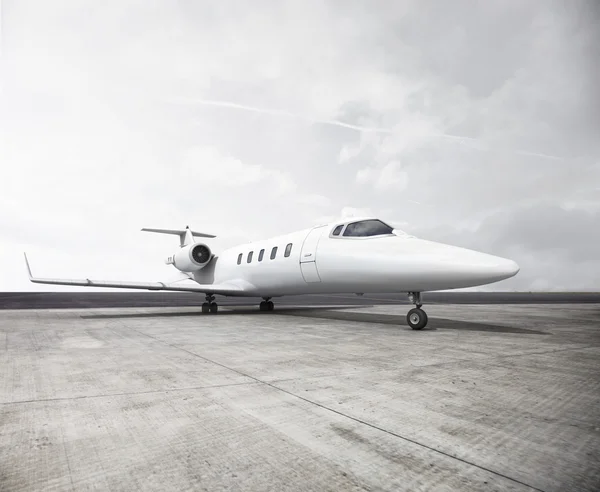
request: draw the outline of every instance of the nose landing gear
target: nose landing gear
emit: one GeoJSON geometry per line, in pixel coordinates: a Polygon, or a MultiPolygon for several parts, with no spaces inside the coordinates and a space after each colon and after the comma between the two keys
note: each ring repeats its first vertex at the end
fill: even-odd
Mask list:
{"type": "Polygon", "coordinates": [[[205,298],[206,302],[205,301],[202,305],[202,313],[217,313],[218,311],[218,305],[215,301],[214,303],[215,297],[216,296],[207,294],[205,298]]]}
{"type": "Polygon", "coordinates": [[[409,292],[408,295],[410,302],[416,305],[416,308],[411,309],[407,314],[407,324],[414,330],[421,330],[427,325],[428,319],[427,315],[424,310],[421,309],[422,304],[421,299],[421,292],[409,292]]]}

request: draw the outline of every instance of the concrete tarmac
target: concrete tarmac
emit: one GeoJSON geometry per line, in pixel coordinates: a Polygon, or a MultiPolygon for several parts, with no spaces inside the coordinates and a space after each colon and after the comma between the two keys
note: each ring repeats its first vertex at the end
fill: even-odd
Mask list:
{"type": "Polygon", "coordinates": [[[274,312],[260,313],[257,308],[224,306],[217,315],[202,315],[197,307],[2,310],[0,321],[0,491],[136,490],[177,491],[185,490],[302,491],[371,490],[592,491],[600,489],[600,304],[591,304],[425,305],[431,321],[424,331],[413,331],[404,324],[408,305],[277,306],[274,312]]]}

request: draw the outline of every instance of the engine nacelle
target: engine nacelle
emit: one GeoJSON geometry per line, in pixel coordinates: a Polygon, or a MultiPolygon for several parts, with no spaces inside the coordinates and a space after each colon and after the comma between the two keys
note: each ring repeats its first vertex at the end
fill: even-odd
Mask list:
{"type": "Polygon", "coordinates": [[[166,263],[174,265],[179,270],[185,272],[192,272],[201,270],[203,268],[209,263],[213,256],[210,249],[207,245],[200,243],[195,243],[183,247],[180,249],[173,255],[167,258],[166,263]]]}

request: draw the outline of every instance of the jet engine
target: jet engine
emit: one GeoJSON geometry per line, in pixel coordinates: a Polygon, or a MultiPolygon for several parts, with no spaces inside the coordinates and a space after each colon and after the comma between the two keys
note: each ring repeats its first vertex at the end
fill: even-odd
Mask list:
{"type": "Polygon", "coordinates": [[[200,243],[195,243],[183,247],[173,255],[167,258],[166,263],[174,265],[179,270],[185,272],[192,272],[201,270],[203,268],[209,263],[213,256],[210,249],[207,245],[200,243]]]}

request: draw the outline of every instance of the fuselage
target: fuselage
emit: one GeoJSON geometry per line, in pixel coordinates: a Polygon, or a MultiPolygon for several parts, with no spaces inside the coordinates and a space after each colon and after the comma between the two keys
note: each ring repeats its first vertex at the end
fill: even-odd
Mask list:
{"type": "Polygon", "coordinates": [[[511,260],[467,249],[421,239],[391,229],[382,234],[366,235],[346,235],[356,225],[376,223],[377,219],[351,219],[237,246],[221,252],[206,268],[194,273],[195,280],[201,284],[213,283],[218,284],[232,282],[242,286],[246,296],[275,297],[285,295],[320,293],[417,292],[470,287],[499,281],[514,276],[519,270],[518,264],[511,260]]]}

